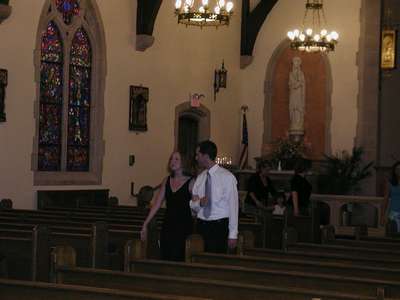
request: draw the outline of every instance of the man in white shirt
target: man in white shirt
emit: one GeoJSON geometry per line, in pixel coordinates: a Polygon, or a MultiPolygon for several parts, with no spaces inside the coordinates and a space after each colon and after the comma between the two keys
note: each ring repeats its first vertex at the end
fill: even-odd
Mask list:
{"type": "Polygon", "coordinates": [[[222,253],[227,253],[227,247],[231,248],[236,248],[238,229],[238,199],[237,182],[232,173],[216,164],[215,160],[217,153],[217,147],[212,141],[204,141],[199,144],[196,151],[196,159],[200,167],[205,169],[196,179],[192,192],[193,196],[190,202],[190,207],[197,215],[197,227],[199,234],[204,238],[205,248],[205,252],[222,253]]]}

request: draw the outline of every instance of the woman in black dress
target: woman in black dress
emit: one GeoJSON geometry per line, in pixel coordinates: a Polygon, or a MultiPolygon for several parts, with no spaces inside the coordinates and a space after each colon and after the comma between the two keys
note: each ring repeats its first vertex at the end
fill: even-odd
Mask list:
{"type": "Polygon", "coordinates": [[[185,243],[186,239],[192,232],[192,217],[189,203],[191,199],[191,193],[194,182],[191,177],[184,174],[184,168],[182,159],[182,155],[178,152],[173,152],[170,157],[168,167],[170,175],[164,179],[162,183],[154,204],[151,209],[142,227],[141,236],[143,241],[146,237],[148,224],[160,208],[164,199],[166,199],[166,211],[160,237],[161,259],[175,261],[184,261],[185,257],[185,243]]]}
{"type": "Polygon", "coordinates": [[[259,164],[258,168],[258,172],[251,176],[248,182],[248,192],[246,197],[245,202],[248,207],[259,209],[263,209],[272,204],[268,202],[269,196],[274,197],[276,193],[276,190],[271,180],[268,175],[270,167],[267,161],[264,161],[259,164]]]}

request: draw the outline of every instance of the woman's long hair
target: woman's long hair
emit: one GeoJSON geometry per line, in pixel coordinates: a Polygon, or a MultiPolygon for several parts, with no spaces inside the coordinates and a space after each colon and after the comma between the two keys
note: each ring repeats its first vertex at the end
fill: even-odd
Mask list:
{"type": "Polygon", "coordinates": [[[173,151],[170,156],[168,160],[168,162],[167,169],[171,177],[174,177],[175,175],[173,171],[170,167],[170,163],[173,155],[176,153],[178,153],[181,159],[181,161],[182,173],[186,176],[192,176],[190,160],[184,155],[179,151],[173,151]]]}
{"type": "Polygon", "coordinates": [[[396,168],[400,165],[400,161],[396,162],[392,167],[391,171],[391,175],[390,182],[392,186],[397,186],[399,184],[396,172],[396,168]]]}

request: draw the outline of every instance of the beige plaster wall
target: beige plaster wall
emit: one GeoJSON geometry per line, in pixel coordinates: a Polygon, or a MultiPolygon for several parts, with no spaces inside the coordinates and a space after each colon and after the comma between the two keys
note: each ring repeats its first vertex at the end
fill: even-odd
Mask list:
{"type": "Polygon", "coordinates": [[[155,44],[143,53],[135,50],[136,1],[126,0],[97,0],[98,5],[105,29],[107,52],[107,70],[105,92],[105,119],[104,128],[105,154],[103,168],[103,184],[99,186],[78,186],[34,187],[31,167],[31,157],[34,132],[33,105],[35,94],[33,55],[38,23],[44,0],[14,0],[11,4],[13,8],[12,16],[0,25],[0,67],[9,69],[9,84],[6,91],[6,103],[7,123],[0,123],[0,198],[11,198],[16,208],[32,208],[36,206],[35,193],[37,189],[66,189],[109,188],[111,195],[117,196],[122,204],[133,203],[130,194],[130,182],[135,182],[135,192],[144,184],[157,185],[166,174],[166,163],[174,145],[174,128],[175,106],[188,100],[189,93],[202,93],[207,96],[203,104],[211,111],[211,138],[218,144],[221,154],[232,156],[235,161],[238,155],[240,138],[240,91],[239,60],[240,30],[240,4],[236,8],[236,13],[229,27],[216,30],[212,28],[187,28],[178,25],[173,15],[173,1],[163,1],[154,29],[155,44]],[[148,132],[138,134],[128,131],[129,85],[140,85],[150,87],[150,101],[148,105],[148,132]],[[228,72],[228,88],[219,92],[215,104],[213,98],[213,79],[214,69],[220,65],[223,58],[228,72]],[[135,154],[136,162],[132,168],[128,166],[128,154],[135,154]]]}
{"type": "MultiPolygon", "coordinates": [[[[331,123],[332,151],[335,152],[339,150],[352,148],[356,132],[357,114],[357,97],[358,87],[356,58],[360,28],[359,12],[361,4],[360,0],[325,0],[324,6],[328,29],[337,31],[340,35],[340,41],[335,52],[329,54],[329,60],[331,65],[333,90],[332,95],[332,119],[331,123]]],[[[242,87],[242,102],[249,106],[248,116],[249,138],[249,152],[250,162],[254,163],[253,157],[257,157],[261,154],[264,121],[263,116],[265,97],[264,88],[267,66],[275,49],[285,38],[288,30],[301,26],[304,14],[304,0],[280,0],[273,9],[262,26],[256,42],[253,54],[254,59],[252,64],[242,71],[240,75],[243,80],[242,87]]]]}

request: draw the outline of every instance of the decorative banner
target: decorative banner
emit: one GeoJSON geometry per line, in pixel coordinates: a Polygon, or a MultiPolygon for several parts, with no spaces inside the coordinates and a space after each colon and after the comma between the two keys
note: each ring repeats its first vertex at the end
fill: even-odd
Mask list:
{"type": "Polygon", "coordinates": [[[246,106],[242,106],[241,108],[243,116],[242,128],[242,132],[241,149],[239,161],[239,169],[246,169],[248,166],[248,132],[247,123],[246,112],[249,108],[246,106]]]}
{"type": "Polygon", "coordinates": [[[396,67],[396,31],[394,30],[383,30],[382,32],[381,53],[381,68],[384,69],[392,69],[396,67]]]}

